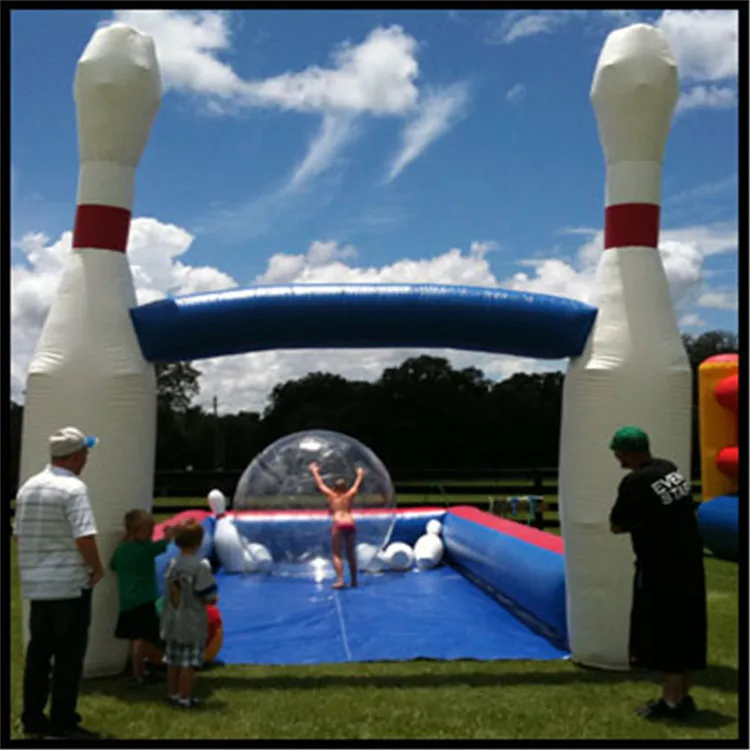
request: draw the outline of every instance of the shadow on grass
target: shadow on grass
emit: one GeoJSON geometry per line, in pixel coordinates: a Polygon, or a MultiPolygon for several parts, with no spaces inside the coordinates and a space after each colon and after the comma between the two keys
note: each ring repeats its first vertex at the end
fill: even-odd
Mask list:
{"type": "MultiPolygon", "coordinates": [[[[462,671],[443,673],[429,670],[417,673],[371,674],[319,674],[301,675],[279,674],[265,675],[239,674],[225,671],[221,666],[213,666],[202,671],[197,678],[198,693],[216,689],[245,690],[316,690],[328,688],[363,688],[432,689],[440,687],[508,687],[516,685],[560,686],[582,684],[659,683],[659,675],[643,671],[613,672],[581,667],[571,663],[567,671],[505,671],[494,673],[483,671],[462,671]]],[[[153,694],[154,689],[163,693],[166,685],[164,675],[155,685],[139,688],[130,688],[125,677],[83,681],[81,688],[82,693],[114,693],[131,696],[153,694]]],[[[694,685],[730,693],[738,692],[738,670],[733,667],[717,665],[693,674],[694,685]]]]}
{"type": "MultiPolygon", "coordinates": [[[[80,687],[80,695],[115,697],[129,703],[162,704],[166,708],[177,711],[185,710],[179,707],[171,706],[166,702],[167,683],[165,670],[157,670],[152,681],[144,685],[133,685],[129,672],[114,677],[98,678],[82,681],[80,687]]],[[[221,710],[227,706],[226,702],[213,697],[213,692],[217,686],[215,681],[205,679],[205,673],[221,668],[213,666],[203,670],[198,676],[195,684],[194,696],[201,699],[201,704],[190,709],[191,714],[197,712],[221,710]]]]}
{"type": "MultiPolygon", "coordinates": [[[[570,670],[562,672],[528,671],[506,671],[495,673],[481,671],[444,673],[429,671],[413,674],[374,674],[270,675],[257,676],[236,674],[215,670],[209,681],[219,688],[260,690],[273,689],[280,690],[318,689],[330,687],[397,688],[429,689],[454,686],[477,687],[507,687],[517,685],[532,685],[545,686],[583,684],[606,684],[658,682],[660,676],[645,672],[609,672],[582,668],[571,664],[570,670]]],[[[704,671],[694,673],[694,683],[698,686],[734,693],[738,691],[738,672],[735,667],[713,666],[704,671]]]]}
{"type": "Polygon", "coordinates": [[[710,710],[699,710],[691,719],[682,721],[670,721],[674,725],[678,725],[692,728],[711,729],[717,729],[735,723],[738,719],[710,710]]]}
{"type": "MultiPolygon", "coordinates": [[[[571,663],[569,672],[526,671],[505,672],[493,674],[483,671],[439,673],[429,671],[413,674],[387,674],[257,675],[243,675],[225,671],[221,666],[212,666],[200,672],[194,693],[206,702],[194,710],[190,713],[223,711],[229,703],[213,696],[214,691],[313,690],[329,688],[368,688],[433,689],[443,687],[490,687],[507,688],[515,685],[562,686],[578,684],[617,684],[657,682],[659,676],[645,672],[609,672],[579,667],[571,663]]],[[[163,703],[166,689],[166,675],[161,672],[161,677],[151,684],[136,688],[131,686],[127,677],[107,678],[85,681],[81,686],[81,694],[113,696],[129,703],[163,703]]],[[[734,667],[714,666],[694,675],[695,685],[727,692],[737,692],[738,672],[734,667]]],[[[700,710],[690,720],[682,721],[669,720],[668,724],[708,730],[717,729],[737,722],[736,716],[722,714],[711,710],[700,710]]]]}

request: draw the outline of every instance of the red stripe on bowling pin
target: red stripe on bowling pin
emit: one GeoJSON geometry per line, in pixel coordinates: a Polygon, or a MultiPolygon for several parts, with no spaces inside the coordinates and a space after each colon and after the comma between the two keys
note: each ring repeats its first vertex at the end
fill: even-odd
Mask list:
{"type": "Polygon", "coordinates": [[[627,203],[607,207],[605,213],[605,222],[604,245],[605,249],[616,247],[627,247],[634,246],[652,248],[657,248],[659,231],[660,215],[660,205],[645,203],[627,203]]]}
{"type": "Polygon", "coordinates": [[[77,206],[73,239],[73,248],[91,248],[125,252],[127,246],[131,217],[131,211],[120,207],[94,204],[83,204],[77,206]]]}

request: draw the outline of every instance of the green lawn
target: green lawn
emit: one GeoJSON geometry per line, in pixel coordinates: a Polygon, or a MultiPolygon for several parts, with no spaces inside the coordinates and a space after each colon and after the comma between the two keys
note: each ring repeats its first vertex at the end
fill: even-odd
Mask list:
{"type": "MultiPolygon", "coordinates": [[[[652,675],[611,673],[578,668],[570,662],[427,662],[355,664],[302,667],[232,666],[212,668],[201,675],[196,693],[208,699],[204,708],[190,713],[171,708],[161,701],[165,686],[159,684],[133,691],[123,678],[86,681],[79,706],[88,727],[115,738],[148,740],[165,739],[373,739],[661,739],[709,741],[738,738],[738,567],[732,563],[706,558],[710,626],[709,669],[696,675],[695,697],[701,711],[690,724],[647,723],[633,714],[634,707],[657,694],[652,675]]],[[[13,736],[19,738],[22,670],[21,606],[13,557],[11,694],[13,736]]],[[[186,504],[185,499],[173,500],[176,505],[186,504]]],[[[167,504],[162,497],[155,504],[167,504]]]]}

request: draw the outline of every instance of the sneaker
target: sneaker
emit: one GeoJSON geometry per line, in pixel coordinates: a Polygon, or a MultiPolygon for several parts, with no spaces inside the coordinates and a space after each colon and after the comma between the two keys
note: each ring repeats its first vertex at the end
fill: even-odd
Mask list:
{"type": "Polygon", "coordinates": [[[641,717],[648,720],[671,719],[686,719],[690,714],[690,705],[684,698],[677,706],[673,707],[669,706],[663,699],[649,701],[638,709],[637,712],[641,717]]]}
{"type": "Polygon", "coordinates": [[[32,720],[21,720],[23,734],[29,737],[42,737],[50,732],[50,723],[48,718],[44,713],[41,716],[32,720]]]}

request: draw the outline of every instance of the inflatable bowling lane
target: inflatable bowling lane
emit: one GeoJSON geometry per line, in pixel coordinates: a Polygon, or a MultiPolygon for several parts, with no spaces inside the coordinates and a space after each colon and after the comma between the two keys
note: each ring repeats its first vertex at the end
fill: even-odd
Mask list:
{"type": "MultiPolygon", "coordinates": [[[[123,514],[132,508],[151,508],[156,424],[156,385],[153,365],[144,360],[128,312],[137,302],[126,252],[134,190],[135,173],[161,100],[160,77],[152,39],[123,24],[115,24],[96,30],[78,63],[74,85],[78,130],[80,168],[72,253],[68,258],[28,371],[22,439],[21,482],[42,469],[48,461],[48,434],[69,424],[101,438],[82,475],[89,487],[103,564],[107,564],[122,532],[123,514]]],[[[115,576],[109,573],[94,591],[91,633],[84,669],[85,676],[117,674],[124,668],[128,644],[113,637],[118,608],[115,576]]],[[[24,637],[28,638],[26,615],[24,637]]]]}
{"type": "Polygon", "coordinates": [[[738,561],[739,533],[739,507],[738,486],[739,464],[738,431],[739,355],[730,353],[709,357],[699,366],[699,409],[702,491],[702,502],[698,510],[698,519],[704,543],[717,557],[738,561]]]}
{"type": "Polygon", "coordinates": [[[691,373],[679,332],[658,247],[662,161],[679,88],[677,66],[665,35],[653,26],[638,24],[613,31],[605,41],[593,78],[591,96],[606,161],[606,197],[604,245],[594,284],[592,303],[598,307],[598,315],[583,354],[570,362],[564,385],[559,478],[561,523],[565,544],[568,630],[573,661],[606,669],[628,669],[629,618],[632,593],[633,555],[629,538],[610,534],[608,516],[624,473],[608,448],[612,434],[623,425],[637,424],[649,433],[655,453],[676,463],[684,472],[690,469],[691,373]]]}

